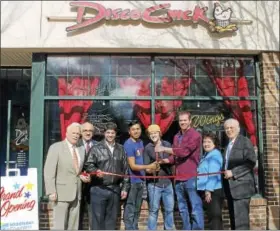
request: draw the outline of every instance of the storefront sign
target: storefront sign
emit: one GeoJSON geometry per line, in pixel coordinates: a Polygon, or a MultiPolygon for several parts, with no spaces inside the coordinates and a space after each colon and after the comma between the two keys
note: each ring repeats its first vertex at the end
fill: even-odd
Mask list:
{"type": "Polygon", "coordinates": [[[193,127],[197,128],[198,127],[202,127],[208,125],[213,125],[220,126],[224,121],[224,116],[221,112],[221,114],[215,115],[192,115],[191,119],[192,121],[193,127]]]}
{"type": "Polygon", "coordinates": [[[150,7],[146,9],[142,12],[137,9],[132,10],[119,8],[115,9],[107,8],[100,4],[92,2],[82,2],[77,1],[69,3],[71,4],[69,5],[77,7],[77,24],[66,28],[67,32],[73,31],[79,29],[95,24],[104,19],[109,21],[110,20],[118,20],[125,21],[130,20],[134,21],[138,20],[149,23],[159,24],[170,23],[174,21],[191,21],[194,23],[202,22],[206,23],[210,25],[210,30],[214,32],[234,31],[238,30],[236,24],[231,24],[230,20],[232,12],[231,8],[223,9],[219,3],[215,3],[214,12],[214,20],[210,20],[206,15],[208,8],[204,7],[195,6],[194,10],[174,10],[170,9],[171,5],[170,3],[161,4],[150,7]],[[96,10],[97,14],[93,17],[87,20],[83,20],[83,16],[87,7],[96,10]],[[156,16],[152,15],[157,12],[163,10],[167,11],[162,13],[166,16],[162,16],[164,15],[156,16]]]}
{"type": "Polygon", "coordinates": [[[39,226],[38,221],[38,203],[37,180],[37,169],[33,168],[28,170],[28,176],[10,176],[1,177],[1,186],[0,190],[1,208],[0,207],[1,214],[1,225],[0,230],[38,230],[39,226]]]}
{"type": "MultiPolygon", "coordinates": [[[[208,10],[208,7],[195,6],[194,9],[188,9],[184,10],[178,9],[171,9],[171,4],[167,3],[156,5],[143,10],[137,9],[125,9],[119,8],[115,9],[107,8],[101,4],[87,1],[76,1],[70,2],[70,6],[76,7],[77,11],[76,24],[66,28],[67,33],[84,28],[102,21],[141,21],[145,23],[156,24],[168,24],[177,21],[184,22],[189,21],[195,23],[204,23],[209,26],[210,31],[219,33],[228,31],[231,32],[238,30],[236,23],[246,21],[250,23],[252,21],[244,20],[235,20],[233,24],[232,13],[232,9],[228,8],[224,9],[219,3],[214,3],[214,11],[210,13],[215,17],[212,19],[208,18],[206,14],[208,10]],[[94,10],[97,13],[91,17],[85,17],[86,9],[94,10]]],[[[62,17],[48,17],[48,20],[57,20],[62,19],[62,17]]]]}

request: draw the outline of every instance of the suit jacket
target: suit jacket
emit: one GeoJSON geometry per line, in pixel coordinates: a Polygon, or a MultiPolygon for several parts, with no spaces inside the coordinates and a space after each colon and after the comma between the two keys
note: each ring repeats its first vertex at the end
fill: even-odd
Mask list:
{"type": "MultiPolygon", "coordinates": [[[[85,148],[84,145],[83,139],[81,139],[83,138],[79,139],[77,143],[77,147],[84,147],[85,148]]],[[[91,148],[90,148],[91,150],[92,146],[98,143],[97,141],[92,139],[90,142],[91,142],[91,148]]],[[[87,154],[85,149],[84,149],[85,151],[85,162],[87,160],[88,154],[88,152],[87,154]]]]}
{"type": "Polygon", "coordinates": [[[234,199],[240,199],[249,198],[256,193],[255,183],[253,169],[256,163],[256,155],[253,146],[251,142],[248,138],[241,135],[238,135],[232,147],[229,157],[228,167],[227,169],[232,171],[233,175],[232,179],[228,180],[230,192],[234,199]]]}
{"type": "MultiPolygon", "coordinates": [[[[87,201],[87,203],[90,203],[90,190],[91,186],[90,183],[83,183],[82,181],[82,196],[85,201],[87,201]]],[[[84,164],[87,160],[89,152],[87,153],[85,148],[84,145],[83,139],[82,138],[78,140],[77,145],[79,147],[84,147],[85,157],[85,159],[84,164]]],[[[98,143],[98,142],[92,139],[91,142],[90,140],[92,146],[91,146],[90,150],[93,146],[94,145],[98,143]]],[[[84,166],[83,167],[82,171],[85,171],[84,166]]]]}
{"type": "MultiPolygon", "coordinates": [[[[45,183],[46,195],[57,193],[58,201],[70,202],[76,199],[76,195],[80,201],[81,197],[81,181],[74,168],[72,156],[67,143],[65,139],[64,141],[54,143],[50,147],[48,151],[47,158],[45,162],[44,173],[44,179],[45,183]]],[[[83,167],[85,155],[84,147],[77,147],[78,153],[77,153],[80,157],[80,165],[79,174],[83,167]]]]}

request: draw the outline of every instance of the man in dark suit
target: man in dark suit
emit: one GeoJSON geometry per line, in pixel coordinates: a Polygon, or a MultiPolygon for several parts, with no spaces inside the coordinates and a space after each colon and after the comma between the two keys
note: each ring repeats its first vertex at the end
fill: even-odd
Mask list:
{"type": "MultiPolygon", "coordinates": [[[[97,143],[96,141],[92,139],[94,134],[94,126],[91,122],[86,122],[81,125],[81,138],[78,142],[78,146],[83,146],[86,152],[85,153],[85,161],[87,160],[89,151],[92,147],[93,145],[97,143]]],[[[86,183],[82,183],[82,197],[80,209],[80,216],[79,229],[85,230],[84,229],[83,222],[85,214],[88,210],[89,229],[91,229],[92,225],[91,224],[91,216],[90,195],[90,185],[86,183]]]]}
{"type": "Polygon", "coordinates": [[[254,178],[253,169],[256,163],[256,155],[253,146],[251,142],[248,138],[243,136],[239,134],[240,130],[239,122],[234,119],[229,119],[225,121],[224,126],[226,134],[229,139],[229,143],[227,147],[225,152],[224,179],[224,185],[225,193],[227,198],[230,218],[231,224],[231,229],[236,230],[250,230],[249,212],[250,202],[251,197],[255,194],[255,183],[254,178]]]}

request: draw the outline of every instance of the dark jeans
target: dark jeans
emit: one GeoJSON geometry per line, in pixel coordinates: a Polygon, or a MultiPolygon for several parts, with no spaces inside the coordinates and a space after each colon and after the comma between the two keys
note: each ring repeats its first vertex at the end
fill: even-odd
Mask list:
{"type": "Polygon", "coordinates": [[[229,213],[230,217],[231,229],[234,230],[250,230],[250,223],[249,214],[250,202],[251,198],[237,199],[232,198],[232,196],[230,192],[229,186],[227,181],[224,181],[224,186],[225,194],[227,198],[229,213]]]}
{"type": "MultiPolygon", "coordinates": [[[[206,203],[204,204],[206,209],[207,214],[209,223],[209,226],[210,230],[223,230],[222,215],[222,209],[223,201],[224,197],[223,196],[222,189],[216,189],[218,190],[214,190],[211,194],[211,197],[212,199],[210,203],[206,203]]],[[[205,193],[204,190],[203,193],[205,193]]]]}
{"type": "Polygon", "coordinates": [[[92,230],[112,230],[116,229],[117,218],[118,212],[120,208],[120,187],[118,186],[93,186],[90,191],[91,195],[92,220],[92,230]]]}
{"type": "Polygon", "coordinates": [[[124,217],[125,230],[138,230],[138,221],[141,209],[142,202],[142,198],[144,187],[144,182],[142,183],[132,183],[129,191],[127,200],[125,206],[124,213],[123,217],[124,217]]]}

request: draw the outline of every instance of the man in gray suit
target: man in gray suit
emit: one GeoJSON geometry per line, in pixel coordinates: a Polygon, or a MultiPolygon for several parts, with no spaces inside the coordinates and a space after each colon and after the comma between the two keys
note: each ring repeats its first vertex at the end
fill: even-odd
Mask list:
{"type": "Polygon", "coordinates": [[[227,119],[224,124],[225,132],[229,139],[229,143],[226,150],[225,154],[224,177],[224,188],[228,203],[229,212],[231,224],[231,229],[236,230],[250,230],[249,213],[250,199],[255,193],[255,183],[254,178],[253,169],[256,163],[256,157],[253,146],[251,142],[248,138],[243,136],[239,134],[240,130],[239,122],[234,119],[227,119]]]}
{"type": "Polygon", "coordinates": [[[60,142],[56,142],[50,146],[44,168],[44,175],[46,194],[49,196],[49,200],[54,203],[54,224],[53,229],[66,230],[64,229],[73,230],[78,230],[79,220],[79,214],[81,194],[81,181],[86,182],[90,182],[90,177],[80,175],[84,163],[85,151],[83,147],[77,147],[76,145],[81,134],[80,123],[72,123],[67,127],[66,134],[66,139],[60,142]]]}

